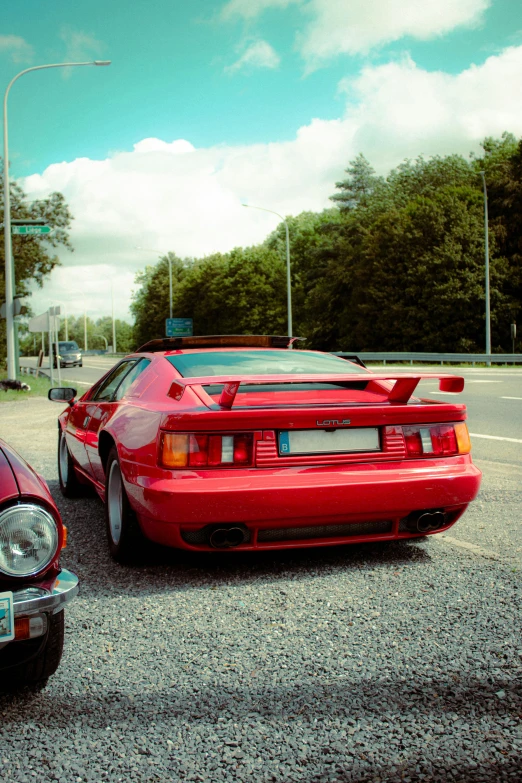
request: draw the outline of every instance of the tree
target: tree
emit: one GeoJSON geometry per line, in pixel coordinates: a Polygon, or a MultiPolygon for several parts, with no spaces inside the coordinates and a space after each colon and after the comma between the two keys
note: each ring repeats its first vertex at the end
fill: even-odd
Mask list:
{"type": "Polygon", "coordinates": [[[385,189],[385,182],[383,178],[376,175],[375,171],[363,154],[361,152],[355,159],[351,161],[348,167],[345,171],[350,176],[342,181],[336,183],[336,188],[342,191],[330,197],[343,211],[366,206],[371,197],[380,189],[385,189]]]}
{"type": "MultiPolygon", "coordinates": [[[[40,236],[13,236],[12,242],[15,271],[15,293],[26,297],[30,294],[28,286],[29,281],[33,280],[41,287],[44,280],[59,263],[58,257],[53,253],[53,249],[61,245],[73,250],[69,240],[69,229],[72,217],[61,193],[53,193],[45,199],[28,202],[22,189],[15,183],[10,183],[11,205],[11,218],[16,219],[32,219],[43,218],[53,230],[51,234],[40,236]]],[[[4,241],[0,245],[0,301],[5,301],[5,262],[4,241]]],[[[5,319],[0,319],[0,364],[6,354],[5,319]]],[[[0,222],[4,221],[3,192],[3,175],[0,174],[0,222]]]]}
{"type": "MultiPolygon", "coordinates": [[[[165,336],[165,320],[169,315],[169,266],[168,257],[164,255],[156,266],[147,266],[143,272],[139,272],[136,276],[135,281],[138,288],[133,294],[130,309],[135,319],[134,328],[134,339],[138,346],[152,339],[165,336]]],[[[168,253],[172,266],[173,292],[173,315],[178,314],[179,286],[185,275],[190,264],[188,260],[183,261],[173,253],[168,253]]]]}

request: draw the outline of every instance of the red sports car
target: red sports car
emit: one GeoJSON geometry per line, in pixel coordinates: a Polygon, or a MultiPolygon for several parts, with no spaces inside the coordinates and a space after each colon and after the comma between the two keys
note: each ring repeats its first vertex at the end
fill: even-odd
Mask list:
{"type": "Polygon", "coordinates": [[[132,561],[146,538],[165,545],[194,550],[222,548],[245,550],[311,546],[408,538],[445,530],[457,520],[479,491],[481,472],[472,464],[464,405],[412,397],[421,378],[438,378],[441,390],[461,392],[464,379],[449,375],[373,373],[354,361],[315,351],[291,350],[293,339],[282,337],[224,336],[161,339],[149,342],[119,363],[77,401],[74,389],[51,389],[50,399],[70,402],[59,418],[59,470],[62,492],[69,496],[80,493],[84,484],[92,484],[105,503],[108,541],[114,559],[132,561]]]}
{"type": "Polygon", "coordinates": [[[60,515],[45,483],[23,459],[4,442],[0,440],[0,689],[4,690],[27,686],[41,685],[56,671],[62,656],[64,633],[64,605],[78,593],[78,578],[72,573],[59,567],[59,554],[65,545],[66,533],[60,515]]]}

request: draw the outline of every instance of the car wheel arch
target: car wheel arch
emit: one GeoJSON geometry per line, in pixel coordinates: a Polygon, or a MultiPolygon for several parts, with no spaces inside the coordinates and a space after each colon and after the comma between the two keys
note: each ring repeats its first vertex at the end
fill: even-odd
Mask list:
{"type": "Polygon", "coordinates": [[[98,450],[104,471],[105,471],[109,454],[112,448],[115,447],[117,448],[116,443],[114,439],[111,434],[106,431],[102,431],[99,436],[98,450]]]}

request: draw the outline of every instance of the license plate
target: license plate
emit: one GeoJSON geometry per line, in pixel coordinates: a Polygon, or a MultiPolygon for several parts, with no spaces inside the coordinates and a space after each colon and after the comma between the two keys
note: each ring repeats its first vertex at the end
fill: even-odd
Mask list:
{"type": "Polygon", "coordinates": [[[13,594],[12,592],[2,592],[0,595],[0,642],[5,642],[14,639],[14,617],[13,594]]]}
{"type": "Polygon", "coordinates": [[[380,451],[379,434],[378,428],[355,428],[353,429],[339,429],[331,431],[317,430],[280,431],[279,436],[279,455],[293,454],[346,453],[380,451]]]}

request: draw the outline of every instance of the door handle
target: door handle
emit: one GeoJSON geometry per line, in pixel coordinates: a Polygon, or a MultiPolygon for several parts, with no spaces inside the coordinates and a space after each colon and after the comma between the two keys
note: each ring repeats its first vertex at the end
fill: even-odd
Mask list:
{"type": "Polygon", "coordinates": [[[82,427],[85,429],[87,426],[91,418],[91,416],[89,415],[87,415],[84,420],[83,423],[82,427]]]}

